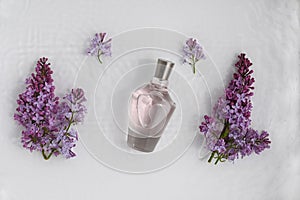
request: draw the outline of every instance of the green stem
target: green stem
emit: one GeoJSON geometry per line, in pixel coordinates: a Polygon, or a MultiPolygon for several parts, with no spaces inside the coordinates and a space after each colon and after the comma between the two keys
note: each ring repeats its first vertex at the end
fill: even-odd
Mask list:
{"type": "Polygon", "coordinates": [[[195,63],[192,64],[193,70],[194,75],[196,72],[196,68],[195,63]]]}
{"type": "Polygon", "coordinates": [[[72,114],[67,128],[66,129],[66,134],[68,132],[70,128],[72,123],[73,123],[74,113],[73,111],[72,114]]]}
{"type": "Polygon", "coordinates": [[[219,161],[221,158],[221,156],[218,156],[218,157],[214,164],[216,165],[219,161]]]}
{"type": "Polygon", "coordinates": [[[50,154],[48,156],[46,155],[44,150],[42,150],[42,154],[45,160],[47,160],[51,157],[54,152],[54,150],[52,150],[50,154]]]}
{"type": "Polygon", "coordinates": [[[210,163],[214,157],[214,156],[216,152],[214,152],[216,151],[212,152],[210,157],[208,161],[210,163]]]}
{"type": "Polygon", "coordinates": [[[195,75],[196,71],[196,65],[195,58],[192,54],[192,64],[193,72],[195,75]]]}
{"type": "Polygon", "coordinates": [[[101,65],[102,63],[102,62],[100,58],[100,57],[102,54],[103,53],[99,50],[101,49],[98,50],[98,55],[97,56],[98,60],[100,63],[101,65]]]}
{"type": "Polygon", "coordinates": [[[230,130],[229,129],[229,124],[230,126],[229,122],[226,121],[224,125],[223,129],[221,133],[220,138],[224,138],[223,139],[227,137],[228,135],[230,130]]]}

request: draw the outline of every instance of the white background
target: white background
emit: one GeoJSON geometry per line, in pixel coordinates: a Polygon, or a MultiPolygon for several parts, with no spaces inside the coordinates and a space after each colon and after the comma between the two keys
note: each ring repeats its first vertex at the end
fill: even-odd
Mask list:
{"type": "Polygon", "coordinates": [[[291,0],[237,1],[204,1],[200,0],[190,1],[146,1],[138,0],[116,1],[74,1],[0,0],[0,92],[0,200],[10,200],[91,199],[196,199],[299,199],[300,174],[299,139],[300,104],[299,35],[299,2],[291,0]],[[232,71],[232,65],[236,55],[242,51],[247,53],[253,62],[256,89],[253,99],[254,109],[252,113],[253,128],[269,130],[272,139],[271,149],[264,152],[259,156],[255,155],[232,163],[225,163],[215,166],[197,158],[199,149],[199,138],[196,138],[190,149],[172,166],[154,173],[139,175],[126,174],[114,171],[100,164],[89,155],[82,145],[78,144],[76,151],[79,156],[70,160],[55,158],[45,162],[38,153],[30,153],[22,148],[19,141],[20,129],[13,120],[13,114],[16,106],[15,99],[24,88],[23,81],[30,74],[37,59],[42,56],[49,57],[55,73],[54,77],[58,95],[62,94],[72,85],[81,61],[86,57],[83,52],[94,33],[105,31],[112,36],[124,31],[142,27],[158,27],[176,30],[192,37],[199,38],[223,75],[225,81],[229,81],[232,71]]]}

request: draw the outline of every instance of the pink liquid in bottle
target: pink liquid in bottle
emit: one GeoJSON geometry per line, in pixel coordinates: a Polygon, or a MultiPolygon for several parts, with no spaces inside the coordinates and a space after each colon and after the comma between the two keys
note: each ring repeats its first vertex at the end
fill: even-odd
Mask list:
{"type": "Polygon", "coordinates": [[[127,143],[130,147],[143,152],[152,152],[155,148],[177,105],[172,100],[169,94],[167,86],[168,84],[168,78],[174,65],[174,63],[165,60],[159,59],[157,65],[156,69],[155,74],[151,82],[142,86],[133,92],[130,100],[129,107],[129,119],[128,134],[127,143]]]}

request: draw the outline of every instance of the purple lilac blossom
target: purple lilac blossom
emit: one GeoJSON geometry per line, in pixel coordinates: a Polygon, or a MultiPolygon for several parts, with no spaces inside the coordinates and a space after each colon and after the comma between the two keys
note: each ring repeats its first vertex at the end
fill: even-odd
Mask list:
{"type": "Polygon", "coordinates": [[[102,63],[101,56],[101,55],[106,56],[111,56],[111,43],[112,39],[111,38],[105,41],[104,41],[106,34],[107,33],[96,33],[94,38],[92,39],[90,43],[90,47],[87,50],[87,54],[91,56],[97,56],[99,62],[102,63]]]}
{"type": "Polygon", "coordinates": [[[30,77],[26,81],[27,86],[25,91],[19,95],[17,102],[18,106],[14,115],[14,119],[26,129],[22,131],[21,143],[22,142],[24,148],[30,149],[30,151],[36,150],[41,151],[44,149],[47,142],[52,136],[52,134],[45,134],[45,132],[50,133],[57,130],[57,128],[54,124],[56,114],[58,110],[59,98],[55,96],[54,92],[55,88],[51,74],[53,73],[50,67],[50,63],[47,63],[48,58],[41,58],[37,63],[36,70],[35,68],[36,74],[32,73],[30,77]]]}
{"type": "Polygon", "coordinates": [[[70,126],[83,122],[85,113],[88,112],[84,104],[86,100],[83,89],[78,88],[76,89],[72,89],[70,93],[66,94],[63,99],[64,100],[60,105],[58,109],[57,118],[59,130],[57,136],[56,140],[51,140],[51,146],[56,148],[50,148],[52,153],[56,152],[55,156],[61,154],[66,158],[71,158],[77,155],[71,149],[76,146],[76,141],[78,141],[78,135],[77,131],[70,126]]]}
{"type": "Polygon", "coordinates": [[[191,38],[187,40],[185,46],[184,44],[183,51],[184,55],[183,60],[184,63],[187,63],[192,66],[194,75],[196,72],[196,63],[201,59],[205,59],[205,56],[203,51],[203,47],[198,43],[196,39],[191,38]]]}
{"type": "Polygon", "coordinates": [[[252,108],[251,97],[253,94],[252,90],[254,89],[253,84],[255,80],[251,75],[254,71],[249,69],[252,64],[248,58],[247,59],[243,53],[238,56],[239,60],[235,65],[237,72],[233,74],[233,78],[225,90],[225,95],[220,97],[215,106],[211,117],[206,115],[204,117],[205,121],[202,122],[199,128],[206,138],[207,146],[212,152],[211,156],[208,161],[211,162],[212,159],[216,159],[215,164],[217,164],[220,160],[221,162],[227,159],[232,161],[240,157],[248,156],[253,152],[257,154],[270,147],[271,142],[268,137],[269,135],[266,131],[262,131],[260,134],[254,129],[250,128],[251,122],[251,112],[252,108]],[[215,126],[221,122],[222,126],[215,126]],[[211,134],[211,133],[219,132],[219,134],[211,134]]]}
{"type": "Polygon", "coordinates": [[[77,132],[72,129],[71,125],[82,122],[86,109],[83,104],[86,100],[82,89],[72,89],[71,93],[66,95],[63,102],[59,103],[59,97],[55,96],[54,92],[55,88],[53,84],[53,80],[51,76],[53,72],[50,67],[50,63],[47,63],[48,58],[40,58],[38,61],[35,69],[36,73],[32,73],[30,77],[26,81],[27,86],[25,91],[19,95],[17,102],[18,106],[14,115],[14,119],[26,129],[22,131],[21,142],[23,147],[32,151],[41,151],[45,159],[49,159],[53,153],[56,156],[60,154],[67,158],[75,156],[75,154],[71,149],[77,144],[75,143],[78,139],[77,132]]]}

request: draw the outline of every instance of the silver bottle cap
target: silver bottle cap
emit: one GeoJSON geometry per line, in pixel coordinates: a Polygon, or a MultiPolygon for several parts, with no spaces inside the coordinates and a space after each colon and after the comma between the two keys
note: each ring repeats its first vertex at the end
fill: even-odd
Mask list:
{"type": "Polygon", "coordinates": [[[167,60],[161,59],[159,58],[157,62],[157,64],[154,77],[155,77],[163,81],[168,79],[171,73],[173,66],[174,68],[175,63],[172,62],[167,60]]]}

